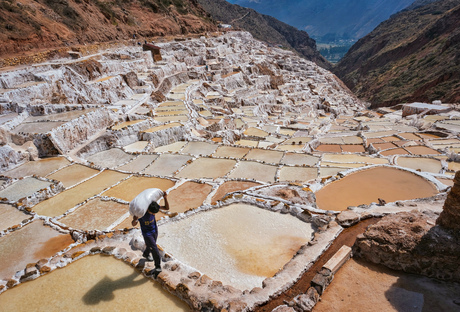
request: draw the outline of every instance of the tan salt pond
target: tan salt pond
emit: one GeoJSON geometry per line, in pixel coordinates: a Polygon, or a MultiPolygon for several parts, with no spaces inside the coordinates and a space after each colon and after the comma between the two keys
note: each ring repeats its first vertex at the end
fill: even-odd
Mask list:
{"type": "Polygon", "coordinates": [[[136,152],[140,152],[144,150],[147,146],[149,142],[147,141],[138,141],[123,147],[123,149],[127,152],[132,152],[130,153],[136,152]]]}
{"type": "MultiPolygon", "coordinates": [[[[74,242],[69,234],[62,234],[49,227],[44,225],[42,220],[35,220],[35,221],[18,230],[10,233],[0,238],[0,279],[6,279],[10,278],[19,270],[24,269],[27,264],[36,262],[41,259],[50,257],[68,246],[74,242]]],[[[3,304],[0,305],[3,309],[3,304]]]]}
{"type": "Polygon", "coordinates": [[[257,147],[258,145],[258,141],[256,141],[241,139],[243,140],[239,140],[235,142],[236,145],[247,146],[253,147],[257,147]]]}
{"type": "Polygon", "coordinates": [[[341,145],[341,148],[343,152],[358,153],[364,153],[365,151],[363,145],[341,145]]]}
{"type": "Polygon", "coordinates": [[[257,128],[253,128],[251,127],[244,131],[244,133],[246,136],[250,136],[264,138],[268,136],[269,134],[265,131],[257,128]]]}
{"type": "Polygon", "coordinates": [[[43,177],[56,170],[70,164],[70,163],[66,158],[62,157],[54,157],[50,158],[46,158],[35,161],[30,161],[24,164],[9,171],[2,173],[4,175],[10,177],[16,178],[20,178],[25,176],[34,175],[41,176],[43,177]]]}
{"type": "Polygon", "coordinates": [[[195,156],[208,156],[214,153],[217,149],[218,145],[205,142],[190,142],[182,149],[181,153],[194,155],[195,156]]]}
{"type": "Polygon", "coordinates": [[[273,183],[275,179],[275,175],[277,170],[276,166],[261,164],[256,162],[248,161],[241,161],[238,166],[228,177],[231,178],[253,179],[264,182],[269,182],[273,183]]]}
{"type": "Polygon", "coordinates": [[[51,183],[46,181],[42,181],[32,177],[21,179],[14,182],[2,190],[0,190],[0,198],[6,198],[10,201],[14,201],[15,202],[24,197],[28,197],[41,190],[51,186],[51,183]]]}
{"type": "Polygon", "coordinates": [[[317,168],[292,167],[287,167],[285,166],[280,169],[279,180],[279,181],[284,182],[305,182],[307,181],[316,179],[318,175],[317,168]]]}
{"type": "Polygon", "coordinates": [[[93,196],[98,194],[108,187],[113,185],[124,178],[125,178],[129,175],[109,170],[106,170],[95,177],[57,195],[40,203],[33,207],[33,210],[38,214],[52,217],[60,215],[64,213],[78,204],[93,196]]]}
{"type": "Polygon", "coordinates": [[[440,152],[425,146],[411,146],[404,148],[412,154],[415,155],[435,155],[440,154],[440,152]]]}
{"type": "MultiPolygon", "coordinates": [[[[319,176],[321,178],[323,178],[333,176],[340,172],[346,171],[346,168],[342,167],[320,167],[319,176]]],[[[335,164],[330,164],[333,165],[335,164]]]]}
{"type": "Polygon", "coordinates": [[[213,156],[220,157],[228,157],[237,158],[239,159],[244,157],[250,150],[250,148],[235,147],[229,146],[219,146],[217,150],[213,155],[213,156]]]}
{"type": "Polygon", "coordinates": [[[154,127],[141,132],[151,133],[159,131],[176,127],[178,127],[182,126],[182,124],[177,122],[172,122],[174,123],[171,123],[154,127]]]}
{"type": "Polygon", "coordinates": [[[159,122],[184,122],[188,120],[189,119],[187,115],[175,115],[171,116],[155,116],[153,119],[159,122]]]}
{"type": "Polygon", "coordinates": [[[0,204],[0,231],[5,230],[10,227],[20,224],[21,222],[22,221],[32,217],[29,215],[27,215],[16,208],[10,205],[6,204],[0,204]]]}
{"type": "Polygon", "coordinates": [[[287,140],[282,143],[284,145],[292,145],[292,143],[299,144],[297,145],[302,145],[302,146],[311,141],[313,139],[310,137],[295,137],[287,140]]]}
{"type": "Polygon", "coordinates": [[[146,189],[151,188],[158,188],[165,191],[174,186],[176,184],[173,181],[166,179],[151,177],[139,177],[133,176],[110,189],[102,194],[104,196],[113,197],[121,199],[129,202],[134,199],[137,195],[146,189]]]}
{"type": "Polygon", "coordinates": [[[93,176],[99,172],[99,170],[94,169],[78,164],[73,164],[62,169],[48,176],[48,178],[57,180],[62,182],[65,188],[67,188],[76,184],[93,176]]]}
{"type": "Polygon", "coordinates": [[[112,201],[105,201],[98,198],[96,198],[89,201],[70,214],[58,220],[60,222],[74,229],[87,230],[106,230],[111,225],[121,218],[127,213],[129,208],[127,204],[123,204],[112,201]]]}
{"type": "Polygon", "coordinates": [[[446,282],[418,275],[391,270],[387,268],[352,258],[335,274],[334,279],[322,295],[313,312],[345,311],[362,311],[373,312],[390,311],[399,312],[444,311],[458,311],[459,307],[453,302],[458,299],[460,288],[459,284],[446,282]]]}
{"type": "Polygon", "coordinates": [[[202,158],[198,158],[181,170],[176,176],[182,178],[198,179],[203,178],[210,178],[214,179],[225,176],[227,174],[233,169],[236,164],[236,160],[224,159],[202,158]]]}
{"type": "Polygon", "coordinates": [[[62,121],[46,121],[48,122],[43,122],[23,123],[15,128],[14,128],[12,132],[17,134],[18,133],[22,132],[27,133],[45,133],[50,131],[53,129],[58,127],[64,123],[66,122],[62,121]]]}
{"type": "Polygon", "coordinates": [[[58,269],[33,281],[25,283],[7,291],[0,295],[0,305],[4,311],[23,311],[25,307],[34,307],[33,310],[46,311],[140,311],[144,310],[159,311],[190,311],[189,307],[179,299],[163,289],[156,283],[146,278],[132,267],[120,260],[114,258],[99,255],[85,257],[63,268],[58,269]]]}
{"type": "Polygon", "coordinates": [[[410,153],[404,149],[402,148],[394,148],[396,149],[391,149],[380,152],[381,155],[385,156],[402,155],[409,155],[410,153]]]}
{"type": "Polygon", "coordinates": [[[161,153],[164,152],[178,152],[188,143],[184,141],[177,141],[179,142],[172,143],[167,145],[155,147],[155,152],[161,153]]]}
{"type": "Polygon", "coordinates": [[[113,168],[132,160],[135,156],[132,155],[125,152],[119,148],[113,148],[111,149],[96,153],[86,158],[90,162],[103,168],[113,168]]]}
{"type": "Polygon", "coordinates": [[[282,158],[284,154],[283,152],[266,150],[260,149],[253,149],[249,151],[249,153],[243,158],[250,160],[257,160],[269,163],[279,163],[282,158]]]}
{"type": "Polygon", "coordinates": [[[367,156],[356,155],[346,154],[323,154],[322,159],[323,161],[328,162],[349,163],[357,163],[378,164],[387,164],[390,162],[386,159],[382,158],[374,158],[367,156]]]}
{"type": "Polygon", "coordinates": [[[190,209],[197,208],[203,204],[203,202],[212,190],[212,186],[207,184],[202,183],[190,182],[186,182],[180,186],[176,189],[172,190],[168,195],[168,199],[170,206],[170,211],[179,213],[184,212],[190,209]]]}
{"type": "Polygon", "coordinates": [[[330,183],[316,193],[317,206],[322,209],[339,211],[346,210],[348,206],[356,206],[373,202],[378,202],[378,198],[384,199],[387,202],[393,202],[399,200],[404,200],[429,197],[438,193],[434,185],[423,178],[412,173],[394,168],[386,167],[378,167],[360,171],[349,175],[337,181],[330,183]]]}
{"type": "Polygon", "coordinates": [[[243,290],[262,286],[262,281],[267,277],[271,277],[287,263],[294,256],[301,246],[310,241],[313,231],[311,224],[303,222],[288,214],[283,215],[245,204],[233,204],[226,207],[200,213],[178,221],[160,225],[159,244],[176,258],[181,261],[214,279],[243,290]]]}
{"type": "Polygon", "coordinates": [[[191,156],[170,154],[162,154],[149,166],[145,169],[143,173],[152,175],[169,176],[173,176],[175,172],[187,163],[187,162],[193,158],[191,156]]]}
{"type": "Polygon", "coordinates": [[[416,170],[420,170],[426,172],[436,173],[440,173],[442,166],[441,161],[440,161],[436,159],[426,158],[416,157],[418,158],[410,157],[398,157],[396,161],[397,165],[404,167],[409,168],[416,170]]]}
{"type": "Polygon", "coordinates": [[[139,155],[137,158],[130,162],[124,165],[117,168],[117,170],[125,171],[130,172],[136,173],[140,172],[148,166],[155,160],[158,158],[158,155],[139,155]]]}
{"type": "Polygon", "coordinates": [[[211,202],[214,202],[220,200],[228,193],[245,190],[253,187],[261,185],[261,184],[253,182],[245,181],[226,181],[219,187],[217,191],[212,198],[211,202]]]}
{"type": "Polygon", "coordinates": [[[455,172],[460,170],[460,162],[448,162],[448,169],[452,171],[456,171],[455,172]]]}
{"type": "Polygon", "coordinates": [[[295,165],[300,166],[304,165],[309,166],[313,166],[318,162],[319,158],[319,157],[308,155],[301,153],[286,153],[284,157],[281,162],[281,163],[291,165],[295,165]]]}
{"type": "Polygon", "coordinates": [[[334,144],[320,144],[316,149],[316,151],[323,152],[330,152],[341,153],[342,151],[340,145],[334,144]]]}

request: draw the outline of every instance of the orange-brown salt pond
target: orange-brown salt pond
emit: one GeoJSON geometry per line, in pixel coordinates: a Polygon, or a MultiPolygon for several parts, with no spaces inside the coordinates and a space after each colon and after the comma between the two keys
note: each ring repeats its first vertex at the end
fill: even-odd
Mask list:
{"type": "Polygon", "coordinates": [[[373,202],[378,202],[378,198],[384,199],[387,202],[393,202],[399,200],[405,200],[430,197],[438,193],[436,187],[425,179],[410,172],[394,168],[386,167],[376,167],[351,174],[338,181],[333,182],[320,190],[316,194],[316,199],[319,209],[341,211],[346,210],[348,206],[357,206],[363,204],[369,204],[373,202]]]}

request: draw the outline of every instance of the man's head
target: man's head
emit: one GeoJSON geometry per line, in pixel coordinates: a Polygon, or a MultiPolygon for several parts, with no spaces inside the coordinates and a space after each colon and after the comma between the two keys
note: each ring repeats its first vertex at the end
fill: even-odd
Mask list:
{"type": "Polygon", "coordinates": [[[155,201],[154,201],[149,205],[148,210],[149,212],[154,213],[158,213],[160,209],[160,205],[155,201]]]}

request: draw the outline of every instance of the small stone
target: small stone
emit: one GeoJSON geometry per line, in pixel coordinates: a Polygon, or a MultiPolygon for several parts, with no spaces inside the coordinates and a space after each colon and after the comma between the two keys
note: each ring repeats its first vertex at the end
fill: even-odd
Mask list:
{"type": "Polygon", "coordinates": [[[35,270],[36,264],[34,263],[30,263],[26,265],[26,270],[31,269],[29,268],[34,268],[35,270]]]}
{"type": "Polygon", "coordinates": [[[360,218],[360,216],[356,213],[352,211],[348,210],[344,211],[342,211],[337,217],[337,221],[340,225],[344,227],[348,227],[353,225],[359,222],[360,218]]]}
{"type": "Polygon", "coordinates": [[[115,235],[113,233],[109,233],[107,234],[106,235],[107,238],[111,238],[115,235]]]}
{"type": "Polygon", "coordinates": [[[93,253],[97,253],[101,252],[101,248],[99,247],[95,247],[91,248],[90,252],[93,253]]]}
{"type": "Polygon", "coordinates": [[[15,286],[16,284],[17,286],[17,281],[13,279],[9,279],[7,282],[6,286],[9,288],[11,288],[15,286]]]}
{"type": "Polygon", "coordinates": [[[179,283],[176,288],[176,292],[181,295],[187,297],[188,297],[188,292],[190,291],[189,287],[185,284],[181,283],[179,283]]]}
{"type": "Polygon", "coordinates": [[[192,279],[196,279],[195,280],[201,277],[201,274],[198,272],[193,272],[189,274],[188,277],[188,278],[192,279]]]}
{"type": "Polygon", "coordinates": [[[79,251],[74,253],[73,253],[71,257],[72,259],[73,260],[77,258],[86,252],[84,251],[79,251]]]}
{"type": "Polygon", "coordinates": [[[295,309],[292,307],[287,306],[289,305],[281,305],[272,310],[272,312],[295,312],[295,309]]]}
{"type": "Polygon", "coordinates": [[[6,287],[4,285],[0,285],[0,292],[6,287]]]}
{"type": "Polygon", "coordinates": [[[171,266],[171,271],[175,271],[179,269],[179,264],[176,263],[171,266]]]}
{"type": "Polygon", "coordinates": [[[247,305],[244,301],[234,300],[235,301],[231,301],[228,306],[228,312],[237,312],[246,310],[247,306],[247,305]]]}
{"type": "Polygon", "coordinates": [[[109,246],[102,249],[102,251],[103,254],[109,255],[113,253],[113,250],[117,247],[111,246],[109,246]]]}
{"type": "Polygon", "coordinates": [[[35,264],[36,268],[40,270],[40,269],[48,263],[48,259],[42,259],[40,260],[35,264]]]}
{"type": "Polygon", "coordinates": [[[51,268],[47,266],[42,266],[39,270],[40,274],[44,274],[50,272],[51,270],[51,268]]]}

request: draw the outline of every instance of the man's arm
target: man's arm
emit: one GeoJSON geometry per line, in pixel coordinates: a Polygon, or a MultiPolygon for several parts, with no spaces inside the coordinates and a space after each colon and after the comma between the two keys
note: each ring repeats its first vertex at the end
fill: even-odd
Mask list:
{"type": "Polygon", "coordinates": [[[160,208],[164,210],[168,210],[170,209],[168,200],[167,195],[165,192],[163,197],[164,199],[165,205],[160,207],[160,208]]]}
{"type": "Polygon", "coordinates": [[[138,221],[137,221],[139,218],[135,216],[133,216],[133,219],[131,223],[133,227],[137,225],[138,221]]]}

